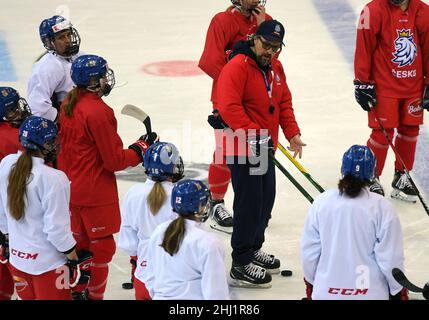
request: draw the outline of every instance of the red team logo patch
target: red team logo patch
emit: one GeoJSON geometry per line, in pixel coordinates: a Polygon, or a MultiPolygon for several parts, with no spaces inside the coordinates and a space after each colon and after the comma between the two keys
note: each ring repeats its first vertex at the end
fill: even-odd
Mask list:
{"type": "Polygon", "coordinates": [[[421,99],[417,99],[409,104],[407,110],[408,114],[412,117],[418,118],[422,116],[423,110],[421,102],[421,99]]]}

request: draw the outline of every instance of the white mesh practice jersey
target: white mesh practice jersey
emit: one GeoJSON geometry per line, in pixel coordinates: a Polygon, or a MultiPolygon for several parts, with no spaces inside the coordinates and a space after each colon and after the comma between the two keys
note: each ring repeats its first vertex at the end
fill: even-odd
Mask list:
{"type": "Polygon", "coordinates": [[[146,268],[148,262],[146,258],[147,250],[147,244],[152,233],[158,225],[166,221],[170,221],[176,218],[177,214],[172,211],[171,206],[171,194],[173,186],[171,182],[166,181],[160,182],[166,193],[166,200],[156,215],[153,215],[147,202],[147,198],[155,183],[155,182],[149,179],[144,183],[139,183],[130,188],[123,200],[121,206],[121,225],[118,242],[118,246],[125,251],[131,256],[137,256],[137,267],[134,276],[141,280],[146,268]]]}
{"type": "Polygon", "coordinates": [[[20,156],[21,152],[5,157],[0,163],[0,230],[4,233],[9,233],[10,263],[19,270],[32,275],[38,275],[55,269],[65,264],[67,260],[66,255],[62,253],[72,249],[76,243],[72,235],[70,224],[69,199],[70,195],[70,183],[64,173],[44,164],[43,158],[32,157],[33,165],[27,187],[25,216],[18,221],[11,217],[7,203],[7,192],[9,172],[20,156]]]}
{"type": "Polygon", "coordinates": [[[225,254],[223,245],[220,241],[213,233],[206,231],[201,223],[189,220],[185,220],[185,235],[178,252],[172,256],[163,249],[160,245],[163,240],[165,231],[170,222],[166,222],[157,227],[151,236],[148,248],[148,267],[143,276],[142,280],[145,284],[152,298],[152,299],[203,300],[226,300],[230,299],[224,258],[225,254]]]}
{"type": "Polygon", "coordinates": [[[316,198],[308,214],[304,228],[301,245],[301,258],[306,280],[314,285],[312,299],[389,299],[389,288],[392,295],[396,294],[403,288],[392,278],[392,268],[404,269],[403,237],[399,219],[391,203],[383,197],[370,191],[366,187],[358,197],[353,199],[345,195],[341,195],[337,189],[328,190],[316,198]]]}
{"type": "Polygon", "coordinates": [[[48,52],[34,65],[32,73],[28,83],[27,94],[27,100],[33,115],[39,116],[53,121],[56,119],[58,111],[55,107],[53,107],[51,98],[55,95],[58,102],[62,102],[67,94],[74,86],[70,73],[71,66],[73,61],[82,54],[79,53],[69,58],[65,58],[57,55],[52,52],[48,52]]]}

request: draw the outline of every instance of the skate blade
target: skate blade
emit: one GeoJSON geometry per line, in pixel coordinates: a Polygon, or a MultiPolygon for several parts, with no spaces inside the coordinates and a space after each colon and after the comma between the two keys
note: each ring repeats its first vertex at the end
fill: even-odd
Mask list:
{"type": "Polygon", "coordinates": [[[254,284],[243,280],[235,279],[229,277],[228,282],[229,285],[233,287],[243,288],[262,289],[268,289],[272,287],[271,281],[270,283],[260,284],[254,284]]]}
{"type": "Polygon", "coordinates": [[[272,275],[277,274],[281,273],[280,272],[280,268],[275,269],[271,269],[265,268],[266,271],[272,275]]]}
{"type": "Polygon", "coordinates": [[[399,190],[393,189],[391,194],[391,198],[400,200],[411,203],[416,203],[417,201],[417,196],[407,195],[399,190]]]}
{"type": "Polygon", "coordinates": [[[223,232],[231,235],[233,231],[233,227],[223,227],[214,222],[211,222],[210,225],[211,228],[217,231],[223,232]]]}

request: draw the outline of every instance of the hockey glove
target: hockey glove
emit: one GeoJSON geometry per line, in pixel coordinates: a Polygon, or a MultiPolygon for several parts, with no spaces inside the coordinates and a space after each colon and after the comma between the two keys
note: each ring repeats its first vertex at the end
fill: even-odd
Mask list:
{"type": "Polygon", "coordinates": [[[212,127],[215,129],[221,129],[228,128],[228,125],[224,122],[219,113],[217,109],[214,109],[211,115],[209,115],[207,120],[211,127],[212,127]]]}
{"type": "Polygon", "coordinates": [[[0,262],[1,264],[5,264],[8,262],[9,258],[9,244],[8,235],[4,235],[4,234],[0,232],[0,262]]]}
{"type": "Polygon", "coordinates": [[[422,107],[428,111],[429,111],[429,85],[426,85],[424,91],[422,102],[422,107]]]}
{"type": "Polygon", "coordinates": [[[69,282],[71,289],[79,285],[83,285],[88,283],[91,275],[90,271],[90,267],[93,255],[90,251],[84,249],[80,249],[82,250],[77,251],[78,260],[68,260],[67,265],[69,269],[70,278],[69,282]]]}
{"type": "Polygon", "coordinates": [[[354,80],[355,90],[355,98],[358,103],[362,108],[362,109],[366,111],[370,111],[371,108],[376,105],[377,102],[376,97],[375,84],[364,83],[358,80],[354,80]]]}
{"type": "Polygon", "coordinates": [[[137,256],[130,256],[131,272],[131,283],[134,283],[135,273],[136,268],[137,264],[137,256]]]}
{"type": "Polygon", "coordinates": [[[409,300],[408,294],[408,290],[405,288],[402,289],[402,290],[395,295],[391,295],[389,291],[389,300],[409,300]]]}
{"type": "Polygon", "coordinates": [[[249,136],[247,140],[252,154],[255,157],[260,157],[262,153],[263,155],[269,153],[274,154],[274,148],[271,136],[265,137],[261,137],[258,135],[255,136],[249,136]]]}
{"type": "Polygon", "coordinates": [[[310,283],[304,278],[304,282],[306,286],[306,300],[312,300],[313,285],[310,283]]]}
{"type": "Polygon", "coordinates": [[[152,144],[159,141],[159,137],[155,132],[151,132],[149,133],[141,136],[135,143],[131,144],[128,148],[134,150],[140,158],[143,163],[143,161],[145,152],[152,144]]]}

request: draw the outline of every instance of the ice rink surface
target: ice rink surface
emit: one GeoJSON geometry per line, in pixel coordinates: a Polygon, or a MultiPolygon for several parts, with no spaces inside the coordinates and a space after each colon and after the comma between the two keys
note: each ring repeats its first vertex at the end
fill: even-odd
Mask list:
{"type": "MultiPolygon", "coordinates": [[[[14,86],[25,98],[27,83],[34,60],[44,51],[37,30],[42,20],[55,14],[61,14],[70,18],[82,38],[81,51],[104,56],[115,71],[117,86],[105,100],[115,111],[118,121],[120,134],[126,146],[144,133],[144,128],[138,121],[120,114],[121,107],[128,103],[138,105],[150,115],[153,129],[158,132],[163,140],[172,142],[179,147],[189,176],[207,179],[207,167],[211,160],[215,138],[205,119],[212,109],[210,101],[211,79],[198,71],[196,65],[204,45],[206,30],[213,15],[229,6],[229,0],[148,1],[144,0],[106,1],[61,0],[21,0],[10,2],[0,0],[1,7],[9,10],[0,10],[0,86],[14,86]]],[[[366,115],[354,100],[352,64],[354,49],[356,19],[365,2],[361,0],[267,0],[267,12],[286,26],[285,47],[280,56],[292,94],[296,117],[302,132],[302,138],[307,144],[300,162],[325,189],[335,187],[340,175],[340,164],[343,152],[353,144],[365,144],[370,132],[366,125],[366,115]]],[[[305,295],[299,250],[302,227],[310,204],[281,173],[277,170],[277,197],[263,250],[276,255],[282,261],[282,269],[293,269],[293,276],[288,278],[274,275],[271,289],[231,289],[232,299],[300,299],[305,295]]],[[[422,285],[429,280],[429,219],[420,203],[410,204],[392,200],[400,216],[403,228],[407,275],[415,284],[422,285]]],[[[121,283],[129,280],[130,267],[128,256],[118,248],[111,266],[105,299],[134,299],[133,291],[122,290],[121,283]]],[[[428,130],[424,124],[418,146],[416,167],[413,176],[424,197],[428,196],[429,184],[427,165],[428,130]]],[[[132,185],[143,178],[140,168],[117,174],[121,199],[132,185]]],[[[318,192],[281,153],[277,152],[277,158],[314,197],[318,192]]],[[[393,175],[393,153],[390,149],[381,181],[388,195],[393,175]]],[[[224,242],[227,254],[225,267],[228,272],[231,264],[229,235],[215,232],[224,242]]],[[[227,207],[232,208],[233,193],[230,187],[226,197],[227,207]]],[[[283,136],[281,142],[287,145],[283,136]]]]}

